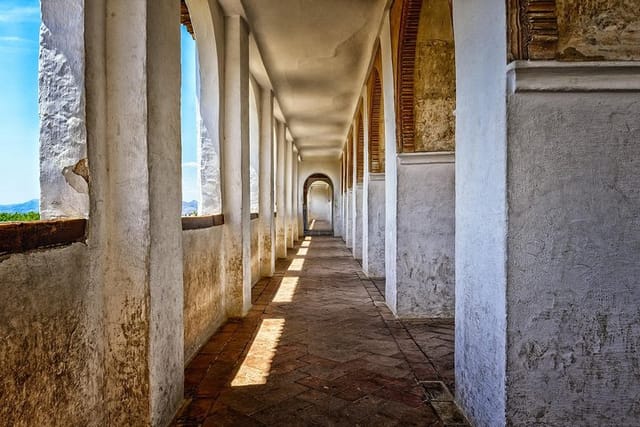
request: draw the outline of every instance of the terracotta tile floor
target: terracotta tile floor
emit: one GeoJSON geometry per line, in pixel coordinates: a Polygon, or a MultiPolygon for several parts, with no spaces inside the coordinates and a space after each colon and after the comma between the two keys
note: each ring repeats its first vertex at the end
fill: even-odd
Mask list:
{"type": "Polygon", "coordinates": [[[313,237],[299,243],[288,260],[279,260],[274,278],[261,280],[253,289],[253,309],[245,318],[228,322],[216,333],[191,362],[185,372],[186,403],[174,422],[176,426],[427,426],[465,425],[447,389],[453,386],[453,322],[449,320],[426,320],[403,322],[394,319],[376,285],[363,274],[340,239],[327,237],[313,237]]]}

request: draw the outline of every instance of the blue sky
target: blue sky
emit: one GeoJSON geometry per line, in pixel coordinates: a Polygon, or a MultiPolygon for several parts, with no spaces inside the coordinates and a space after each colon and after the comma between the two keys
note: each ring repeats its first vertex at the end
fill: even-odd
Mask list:
{"type": "Polygon", "coordinates": [[[38,136],[38,44],[40,19],[39,0],[0,0],[0,204],[16,203],[39,197],[38,136]]]}
{"type": "MultiPolygon", "coordinates": [[[[39,0],[0,0],[0,204],[18,203],[39,197],[39,151],[38,146],[39,130],[38,107],[38,46],[40,21],[39,0]]],[[[195,43],[182,26],[182,51],[183,73],[182,83],[183,181],[183,200],[189,201],[198,198],[196,178],[196,97],[195,78],[196,74],[195,53],[195,43]]]]}

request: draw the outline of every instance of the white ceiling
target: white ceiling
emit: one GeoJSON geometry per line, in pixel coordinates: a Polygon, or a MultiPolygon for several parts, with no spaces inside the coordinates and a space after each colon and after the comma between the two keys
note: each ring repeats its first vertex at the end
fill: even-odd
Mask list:
{"type": "Polygon", "coordinates": [[[374,42],[379,29],[387,0],[241,0],[244,11],[281,109],[303,158],[316,157],[339,157],[355,110],[369,64],[374,42]]]}

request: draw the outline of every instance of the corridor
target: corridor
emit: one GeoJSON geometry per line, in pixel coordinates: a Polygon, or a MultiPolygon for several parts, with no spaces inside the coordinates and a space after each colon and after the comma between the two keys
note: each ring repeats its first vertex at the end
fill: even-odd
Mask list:
{"type": "Polygon", "coordinates": [[[396,320],[384,303],[376,284],[361,273],[361,268],[339,238],[308,236],[292,250],[289,257],[278,261],[274,277],[261,279],[253,288],[253,306],[246,318],[228,321],[203,347],[185,369],[185,404],[174,422],[175,426],[222,425],[283,425],[385,425],[465,425],[455,406],[450,390],[453,386],[453,322],[448,320],[401,322],[396,320]]]}

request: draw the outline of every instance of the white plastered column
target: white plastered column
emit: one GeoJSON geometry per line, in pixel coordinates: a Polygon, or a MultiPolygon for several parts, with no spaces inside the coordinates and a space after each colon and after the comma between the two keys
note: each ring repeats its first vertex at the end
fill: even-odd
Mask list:
{"type": "Polygon", "coordinates": [[[260,156],[260,176],[259,183],[260,187],[259,216],[261,227],[261,276],[272,277],[275,270],[275,235],[274,210],[274,172],[273,127],[274,123],[273,110],[274,103],[273,92],[269,89],[262,89],[261,98],[260,156]]]}
{"type": "Polygon", "coordinates": [[[300,210],[299,187],[299,162],[298,160],[299,156],[299,152],[297,147],[294,143],[293,150],[293,160],[292,191],[293,205],[292,209],[293,217],[293,237],[294,241],[298,241],[300,236],[300,210]]]}
{"type": "Polygon", "coordinates": [[[397,315],[396,269],[397,249],[397,225],[396,221],[397,207],[397,165],[396,134],[393,67],[389,14],[387,10],[384,17],[380,35],[380,42],[382,62],[382,73],[384,112],[385,146],[385,279],[385,299],[388,306],[397,315]]]}
{"type": "MultiPolygon", "coordinates": [[[[103,315],[103,343],[98,343],[95,351],[104,352],[103,391],[104,411],[102,423],[96,413],[98,424],[121,425],[168,425],[181,404],[183,396],[183,304],[181,204],[180,105],[180,3],[142,1],[133,3],[109,0],[84,1],[85,12],[77,11],[85,18],[87,111],[87,138],[91,171],[89,236],[90,268],[100,301],[94,309],[103,315]]],[[[50,5],[67,14],[71,12],[52,1],[50,5]]]]}
{"type": "MultiPolygon", "coordinates": [[[[357,163],[358,141],[356,128],[357,130],[359,126],[364,126],[364,119],[362,118],[363,123],[360,123],[356,118],[354,129],[353,159],[354,163],[354,176],[353,180],[354,184],[353,197],[353,257],[361,261],[363,252],[363,227],[364,223],[363,216],[363,202],[364,180],[358,183],[357,170],[357,163]]],[[[362,132],[365,132],[364,127],[362,132]]]]}
{"type": "Polygon", "coordinates": [[[230,16],[225,18],[225,101],[223,161],[223,210],[225,218],[226,256],[227,309],[229,317],[243,317],[251,308],[251,261],[249,159],[250,150],[249,139],[249,65],[248,26],[240,16],[230,16]]]}
{"type": "Polygon", "coordinates": [[[285,239],[287,248],[294,248],[294,240],[293,233],[294,229],[293,222],[293,141],[287,138],[286,137],[285,160],[285,172],[286,176],[285,185],[285,213],[286,217],[285,222],[285,232],[286,234],[285,239]]]}
{"type": "Polygon", "coordinates": [[[286,227],[286,184],[286,138],[285,125],[281,122],[277,121],[276,137],[277,149],[276,192],[277,203],[276,204],[277,209],[276,218],[276,252],[277,258],[287,258],[286,227]]]}
{"type": "Polygon", "coordinates": [[[455,227],[455,155],[451,152],[435,152],[397,153],[396,145],[391,50],[388,20],[385,20],[381,35],[381,43],[385,124],[385,249],[385,270],[387,301],[393,312],[399,317],[411,318],[428,317],[453,317],[455,305],[454,257],[455,227]]]}

